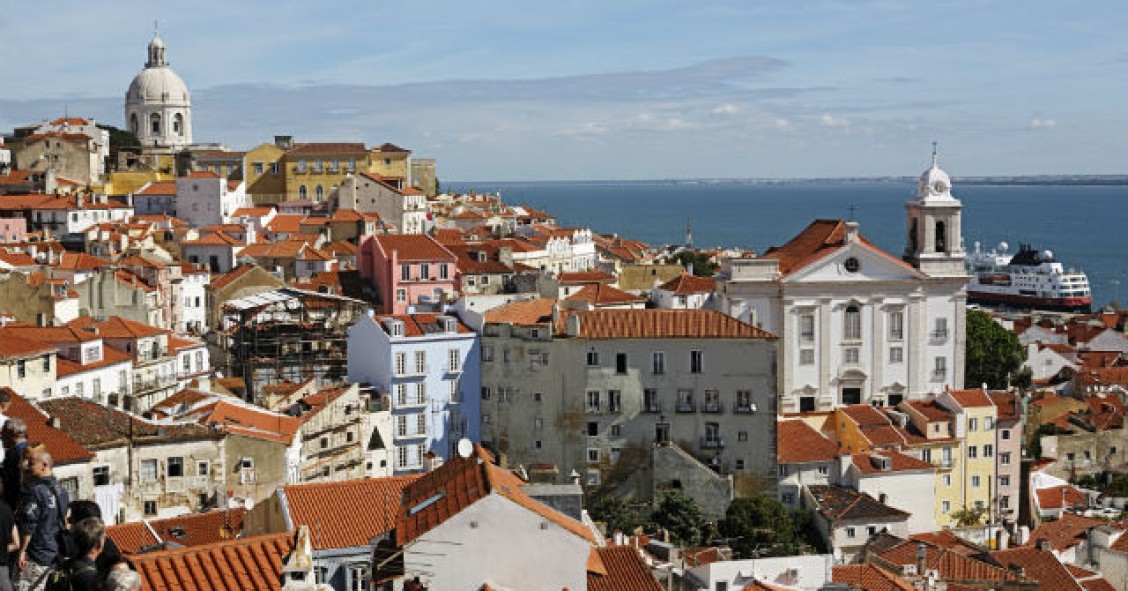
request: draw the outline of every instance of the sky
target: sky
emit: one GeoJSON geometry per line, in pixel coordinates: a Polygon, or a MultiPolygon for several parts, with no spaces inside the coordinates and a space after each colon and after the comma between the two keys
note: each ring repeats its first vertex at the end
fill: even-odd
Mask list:
{"type": "Polygon", "coordinates": [[[192,92],[194,139],[244,150],[284,134],[301,141],[391,142],[435,160],[442,181],[915,176],[928,165],[932,141],[939,142],[941,165],[953,175],[1122,174],[1128,146],[1128,7],[1114,1],[776,1],[558,0],[551,2],[497,0],[342,2],[187,1],[10,2],[0,14],[0,38],[9,55],[0,77],[0,131],[67,113],[121,126],[125,88],[143,65],[156,20],[167,47],[167,59],[192,92]]]}

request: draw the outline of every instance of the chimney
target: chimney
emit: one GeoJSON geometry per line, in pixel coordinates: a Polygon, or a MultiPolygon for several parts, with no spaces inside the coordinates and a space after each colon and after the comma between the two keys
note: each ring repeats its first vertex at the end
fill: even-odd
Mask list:
{"type": "Polygon", "coordinates": [[[927,555],[927,546],[922,542],[918,542],[916,550],[917,568],[917,572],[918,576],[923,576],[925,572],[925,568],[927,555]]]}
{"type": "Polygon", "coordinates": [[[1051,551],[1052,547],[1050,541],[1043,538],[1036,541],[1036,548],[1041,551],[1051,551]]]}

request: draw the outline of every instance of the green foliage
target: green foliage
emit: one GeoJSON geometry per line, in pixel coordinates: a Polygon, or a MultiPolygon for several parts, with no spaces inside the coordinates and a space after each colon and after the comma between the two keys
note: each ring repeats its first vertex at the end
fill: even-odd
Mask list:
{"type": "Polygon", "coordinates": [[[987,313],[977,310],[969,310],[967,314],[966,343],[965,388],[977,388],[984,384],[993,389],[1006,388],[1009,376],[1017,376],[1020,368],[1026,357],[1025,350],[1019,342],[1017,336],[994,321],[987,313]]]}
{"type": "Polygon", "coordinates": [[[721,533],[729,539],[729,544],[741,558],[751,558],[757,556],[773,556],[794,554],[796,549],[797,527],[792,515],[783,505],[774,499],[765,495],[737,498],[731,503],[721,524],[721,533]]]}
{"type": "Polygon", "coordinates": [[[665,496],[652,516],[654,522],[669,531],[673,542],[678,545],[687,546],[698,544],[702,539],[706,526],[704,517],[700,508],[693,499],[678,491],[672,491],[665,496]]]}
{"type": "Polygon", "coordinates": [[[1128,496],[1128,474],[1121,474],[1112,478],[1111,482],[1109,484],[1107,492],[1114,496],[1128,496]]]}
{"type": "Polygon", "coordinates": [[[957,525],[961,527],[966,527],[980,525],[987,511],[986,508],[971,508],[965,507],[952,513],[952,517],[956,520],[957,525]]]}
{"type": "Polygon", "coordinates": [[[442,194],[442,185],[439,178],[436,177],[434,183],[435,183],[434,188],[435,195],[442,194]]]}
{"type": "Polygon", "coordinates": [[[1076,479],[1074,484],[1082,488],[1097,489],[1101,488],[1101,484],[1095,475],[1088,474],[1076,479]]]}
{"type": "Polygon", "coordinates": [[[684,268],[691,264],[694,276],[712,277],[720,266],[715,263],[711,262],[707,254],[697,251],[692,251],[684,250],[674,255],[666,258],[664,262],[667,264],[678,264],[684,268]]]}
{"type": "Polygon", "coordinates": [[[644,522],[636,511],[622,498],[613,494],[604,494],[593,499],[588,508],[594,521],[603,521],[606,525],[606,532],[609,536],[613,532],[617,531],[628,533],[632,532],[644,522]]]}

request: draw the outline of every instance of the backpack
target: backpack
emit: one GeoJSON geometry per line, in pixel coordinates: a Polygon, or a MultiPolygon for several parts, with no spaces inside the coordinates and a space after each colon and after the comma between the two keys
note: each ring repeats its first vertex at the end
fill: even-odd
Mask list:
{"type": "Polygon", "coordinates": [[[57,487],[52,487],[51,490],[56,502],[57,522],[58,528],[55,536],[58,552],[55,560],[56,564],[61,564],[70,559],[74,558],[77,551],[77,545],[73,535],[66,523],[66,510],[61,503],[59,492],[57,487]]]}
{"type": "Polygon", "coordinates": [[[64,563],[53,567],[46,577],[45,587],[45,591],[74,591],[73,581],[79,573],[90,572],[95,572],[97,568],[92,564],[87,564],[75,569],[73,560],[69,560],[64,563]]]}

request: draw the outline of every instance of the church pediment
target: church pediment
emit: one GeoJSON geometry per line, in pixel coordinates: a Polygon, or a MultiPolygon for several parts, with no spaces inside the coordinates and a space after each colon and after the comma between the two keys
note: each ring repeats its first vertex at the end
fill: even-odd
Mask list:
{"type": "Polygon", "coordinates": [[[860,283],[868,282],[909,281],[922,279],[923,275],[918,271],[892,255],[864,242],[853,242],[843,246],[798,270],[783,280],[788,283],[811,282],[860,283]]]}

